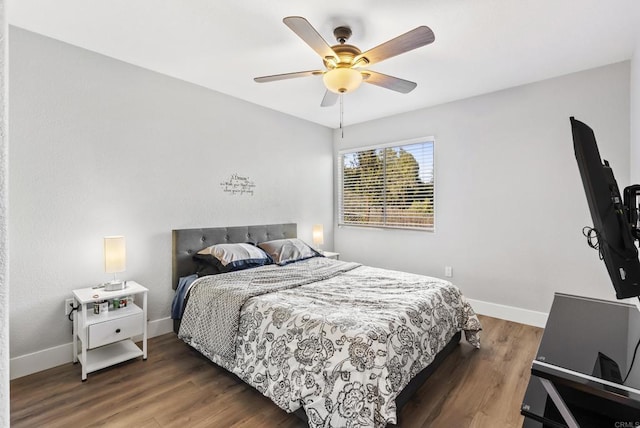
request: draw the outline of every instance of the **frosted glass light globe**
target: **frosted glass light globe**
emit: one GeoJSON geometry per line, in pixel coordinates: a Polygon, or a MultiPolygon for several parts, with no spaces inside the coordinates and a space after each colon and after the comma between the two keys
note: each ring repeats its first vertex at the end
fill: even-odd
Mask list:
{"type": "Polygon", "coordinates": [[[323,80],[325,85],[329,91],[340,94],[344,93],[351,92],[358,88],[363,81],[363,77],[359,71],[349,68],[336,68],[326,72],[323,76],[323,80]]]}

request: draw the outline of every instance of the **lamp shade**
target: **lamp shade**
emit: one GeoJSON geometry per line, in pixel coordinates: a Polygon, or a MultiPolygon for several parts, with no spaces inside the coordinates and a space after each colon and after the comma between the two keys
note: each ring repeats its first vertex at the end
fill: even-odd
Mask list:
{"type": "Polygon", "coordinates": [[[110,273],[122,272],[126,270],[126,257],[125,240],[124,236],[108,236],[104,238],[104,248],[105,272],[110,273]]]}
{"type": "Polygon", "coordinates": [[[326,87],[329,91],[340,94],[350,92],[358,88],[362,82],[363,78],[361,73],[355,69],[339,67],[341,68],[336,68],[324,73],[323,80],[326,87]]]}
{"type": "Polygon", "coordinates": [[[323,237],[323,225],[321,224],[316,224],[313,226],[312,233],[312,237],[314,245],[323,245],[324,242],[323,237]]]}

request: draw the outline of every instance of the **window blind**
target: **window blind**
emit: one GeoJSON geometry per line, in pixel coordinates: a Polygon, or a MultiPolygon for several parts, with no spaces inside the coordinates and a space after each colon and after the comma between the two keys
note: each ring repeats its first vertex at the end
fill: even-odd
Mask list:
{"type": "Polygon", "coordinates": [[[435,221],[434,190],[434,142],[432,138],[425,138],[417,141],[413,140],[409,142],[341,152],[338,159],[340,176],[339,201],[339,225],[347,225],[434,230],[435,221]]]}

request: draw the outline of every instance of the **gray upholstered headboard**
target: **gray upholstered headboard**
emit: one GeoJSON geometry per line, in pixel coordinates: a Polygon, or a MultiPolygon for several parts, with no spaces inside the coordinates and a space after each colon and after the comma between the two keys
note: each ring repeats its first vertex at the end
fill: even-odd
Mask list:
{"type": "Polygon", "coordinates": [[[195,273],[197,269],[197,264],[193,259],[193,255],[203,248],[220,243],[257,243],[271,240],[297,237],[297,226],[294,222],[284,224],[206,228],[172,230],[172,288],[176,289],[180,277],[195,273]]]}

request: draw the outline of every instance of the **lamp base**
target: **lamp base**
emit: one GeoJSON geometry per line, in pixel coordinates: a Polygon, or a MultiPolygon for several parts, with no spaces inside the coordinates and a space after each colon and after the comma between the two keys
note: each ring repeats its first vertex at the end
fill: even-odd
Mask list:
{"type": "Polygon", "coordinates": [[[126,281],[112,281],[105,283],[104,286],[105,291],[115,291],[122,290],[127,287],[126,286],[126,281]]]}

